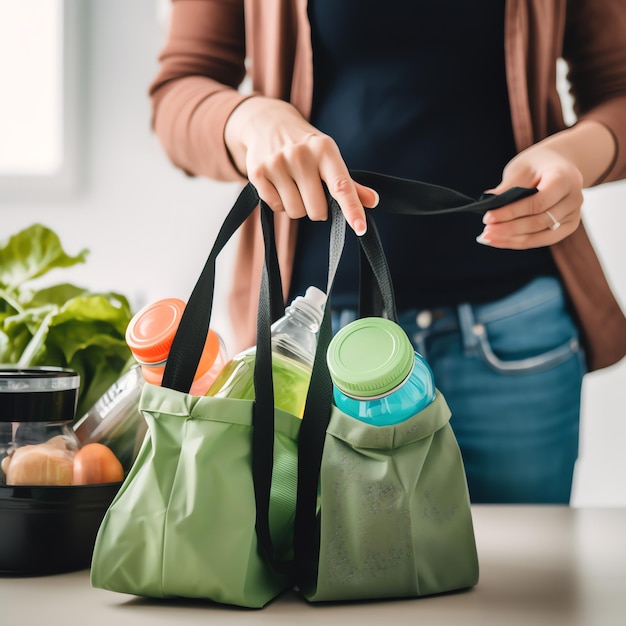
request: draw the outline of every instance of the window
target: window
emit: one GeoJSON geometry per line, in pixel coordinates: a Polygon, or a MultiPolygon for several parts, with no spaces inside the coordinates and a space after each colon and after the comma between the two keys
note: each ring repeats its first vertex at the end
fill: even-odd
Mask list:
{"type": "Polygon", "coordinates": [[[17,199],[49,198],[66,194],[74,188],[76,176],[76,87],[78,53],[76,44],[79,0],[21,0],[0,3],[0,82],[2,93],[0,100],[0,200],[17,199]]]}

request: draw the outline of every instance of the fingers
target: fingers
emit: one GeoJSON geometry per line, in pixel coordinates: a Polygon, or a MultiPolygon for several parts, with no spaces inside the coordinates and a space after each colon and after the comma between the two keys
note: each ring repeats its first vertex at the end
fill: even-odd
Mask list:
{"type": "Polygon", "coordinates": [[[380,199],[378,193],[374,190],[370,188],[355,182],[356,191],[360,201],[364,207],[369,208],[375,208],[378,204],[380,199]]]}
{"type": "Polygon", "coordinates": [[[357,235],[361,236],[365,233],[367,228],[364,208],[360,200],[354,181],[351,179],[347,168],[341,159],[337,159],[332,155],[325,155],[320,164],[320,176],[326,182],[330,194],[338,203],[348,223],[353,229],[357,235]]]}
{"type": "Polygon", "coordinates": [[[560,202],[549,210],[554,220],[545,212],[535,215],[524,216],[511,221],[487,224],[481,234],[477,239],[478,243],[489,245],[500,248],[515,249],[525,249],[541,247],[555,243],[573,232],[578,226],[581,214],[572,208],[569,202],[560,202]]]}
{"type": "Polygon", "coordinates": [[[531,215],[537,215],[549,210],[563,199],[569,198],[574,202],[582,202],[582,184],[573,172],[565,172],[561,169],[555,169],[545,172],[537,186],[539,193],[496,210],[485,213],[483,220],[485,224],[492,224],[509,221],[531,215]]]}
{"type": "MultiPolygon", "coordinates": [[[[525,249],[541,247],[553,244],[569,235],[578,227],[580,220],[580,212],[583,200],[581,175],[574,167],[561,166],[546,169],[535,184],[538,190],[537,194],[501,208],[487,212],[483,217],[484,229],[477,239],[478,243],[500,248],[517,249],[525,249]]],[[[502,184],[494,189],[494,193],[502,193],[502,184]]],[[[528,182],[515,182],[507,187],[519,184],[530,186],[528,182]]]]}
{"type": "Polygon", "coordinates": [[[234,162],[256,188],[261,198],[276,212],[286,212],[293,220],[306,216],[313,220],[326,220],[328,213],[324,183],[339,205],[349,225],[360,235],[367,229],[364,206],[373,207],[379,201],[376,192],[353,181],[336,144],[330,137],[318,131],[289,103],[261,96],[254,96],[244,101],[231,113],[225,129],[224,140],[234,162]]]}
{"type": "Polygon", "coordinates": [[[276,213],[284,211],[293,219],[297,219],[307,214],[301,202],[298,202],[300,197],[292,181],[288,183],[286,178],[285,183],[279,190],[269,178],[258,176],[249,176],[249,179],[256,188],[259,195],[268,206],[276,213]],[[290,192],[284,189],[285,185],[290,188],[290,192]],[[285,206],[285,201],[290,210],[287,212],[285,206]],[[288,197],[292,198],[291,202],[288,197]]]}
{"type": "Polygon", "coordinates": [[[378,203],[378,195],[375,191],[352,180],[338,148],[331,138],[321,134],[309,133],[298,142],[283,146],[270,157],[264,156],[262,161],[256,166],[248,165],[248,177],[266,203],[276,212],[285,211],[293,220],[306,216],[315,221],[326,220],[328,215],[328,207],[322,182],[326,183],[330,193],[339,205],[348,223],[358,235],[365,234],[367,227],[364,206],[373,207],[378,203]]]}

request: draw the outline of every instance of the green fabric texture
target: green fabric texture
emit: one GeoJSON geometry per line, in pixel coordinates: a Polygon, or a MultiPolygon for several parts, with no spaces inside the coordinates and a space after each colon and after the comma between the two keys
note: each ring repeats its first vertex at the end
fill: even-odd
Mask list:
{"type": "MultiPolygon", "coordinates": [[[[272,571],[259,554],[255,528],[255,503],[251,464],[252,401],[193,396],[162,387],[146,384],[139,404],[148,424],[148,433],[137,459],[103,520],[96,539],[91,570],[91,582],[94,587],[143,596],[163,598],[176,597],[199,598],[251,608],[262,607],[289,586],[289,581],[272,571]]],[[[276,547],[287,555],[291,549],[297,484],[297,440],[301,420],[277,409],[275,417],[274,473],[270,501],[270,529],[276,547]]]]}
{"type": "Polygon", "coordinates": [[[319,562],[312,567],[299,587],[309,602],[421,596],[471,587],[478,581],[478,564],[469,498],[463,464],[457,442],[449,423],[450,411],[442,395],[438,391],[435,401],[415,416],[397,425],[380,427],[370,425],[351,418],[334,407],[325,440],[320,479],[320,511],[319,562]]]}

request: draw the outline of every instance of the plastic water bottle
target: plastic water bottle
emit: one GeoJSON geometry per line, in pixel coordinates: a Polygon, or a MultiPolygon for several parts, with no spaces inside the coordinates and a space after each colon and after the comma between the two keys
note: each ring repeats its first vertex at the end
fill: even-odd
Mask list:
{"type": "MultiPolygon", "coordinates": [[[[141,371],[146,382],[155,385],[161,384],[170,349],[186,304],[181,300],[174,297],[157,301],[141,309],[131,320],[126,330],[126,341],[137,362],[141,365],[141,371]]],[[[190,391],[192,395],[203,396],[221,371],[227,359],[226,350],[220,336],[213,330],[209,329],[200,361],[190,391]]]]}
{"type": "Polygon", "coordinates": [[[139,408],[141,393],[145,383],[140,366],[135,364],[107,389],[104,393],[81,418],[74,423],[73,428],[82,446],[95,442],[104,444],[114,452],[126,472],[130,469],[139,451],[147,430],[147,425],[139,408]]]}
{"type": "Polygon", "coordinates": [[[345,326],[332,338],[327,355],[327,362],[334,385],[333,393],[335,405],[343,412],[370,425],[385,426],[399,423],[418,413],[433,401],[436,393],[432,371],[423,357],[415,351],[405,331],[396,323],[382,318],[372,317],[357,320],[345,326]]]}
{"type": "MultiPolygon", "coordinates": [[[[319,329],[323,316],[326,294],[314,286],[307,288],[305,295],[296,297],[286,309],[285,315],[274,323],[271,328],[272,365],[275,406],[301,418],[304,409],[317,343],[319,329]]],[[[237,398],[242,399],[254,399],[254,365],[256,358],[256,347],[251,347],[232,358],[225,366],[215,382],[207,392],[208,396],[237,398]]]]}

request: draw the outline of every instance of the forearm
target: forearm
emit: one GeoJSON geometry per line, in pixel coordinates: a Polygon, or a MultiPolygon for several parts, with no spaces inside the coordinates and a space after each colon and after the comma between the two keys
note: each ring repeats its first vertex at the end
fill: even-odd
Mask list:
{"type": "Polygon", "coordinates": [[[614,163],[617,151],[616,141],[612,133],[604,124],[591,120],[584,120],[573,126],[553,135],[539,143],[558,154],[567,160],[579,170],[583,181],[583,187],[590,187],[601,182],[614,163]]]}
{"type": "Polygon", "coordinates": [[[189,173],[224,180],[234,180],[240,177],[230,160],[224,144],[224,127],[231,112],[246,96],[237,91],[245,75],[245,44],[243,0],[180,0],[173,2],[169,36],[159,56],[160,67],[149,88],[153,111],[153,128],[170,159],[179,167],[189,173]]]}
{"type": "Polygon", "coordinates": [[[241,176],[231,161],[225,146],[223,134],[226,122],[231,112],[246,96],[232,90],[213,91],[204,84],[207,80],[202,77],[188,77],[175,84],[168,85],[160,95],[159,100],[153,99],[154,105],[153,125],[154,131],[167,155],[175,165],[189,174],[205,176],[217,180],[239,180],[241,176]]]}
{"type": "Polygon", "coordinates": [[[562,55],[568,66],[568,80],[576,114],[582,129],[582,122],[594,122],[602,124],[612,133],[616,144],[616,150],[613,161],[606,170],[601,172],[596,180],[592,180],[589,184],[613,181],[626,178],[626,45],[626,13],[623,0],[579,0],[566,3],[566,17],[562,55]]]}

